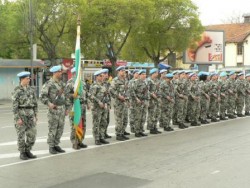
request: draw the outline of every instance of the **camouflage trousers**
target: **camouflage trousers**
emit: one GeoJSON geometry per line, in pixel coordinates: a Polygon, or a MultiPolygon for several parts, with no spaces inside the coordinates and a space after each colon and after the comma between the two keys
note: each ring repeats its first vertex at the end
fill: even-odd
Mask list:
{"type": "Polygon", "coordinates": [[[22,119],[23,123],[22,125],[17,125],[15,122],[15,127],[17,134],[17,142],[18,150],[21,152],[30,151],[35,143],[37,132],[35,118],[33,117],[21,116],[20,118],[22,119]]]}
{"type": "Polygon", "coordinates": [[[50,147],[53,147],[59,145],[62,134],[63,134],[65,122],[65,107],[63,106],[57,106],[57,109],[49,109],[47,114],[48,122],[48,129],[49,129],[47,142],[50,147]]]}
{"type": "Polygon", "coordinates": [[[229,95],[228,97],[227,112],[228,115],[234,115],[235,111],[236,101],[236,96],[234,95],[229,95]]]}
{"type": "Polygon", "coordinates": [[[82,116],[82,124],[83,122],[82,126],[83,136],[81,140],[80,140],[76,137],[76,133],[74,123],[74,117],[73,115],[69,115],[70,126],[71,128],[70,139],[72,144],[78,143],[76,144],[82,143],[82,142],[84,139],[86,131],[86,107],[83,105],[81,106],[82,110],[81,114],[82,116]]]}
{"type": "Polygon", "coordinates": [[[180,98],[176,98],[176,119],[178,123],[184,123],[185,115],[186,117],[186,112],[183,111],[186,109],[185,106],[187,104],[185,99],[180,98]]]}
{"type": "Polygon", "coordinates": [[[135,133],[143,132],[144,131],[144,127],[146,120],[147,110],[146,112],[147,107],[145,103],[141,104],[137,104],[137,106],[135,108],[135,133]]]}
{"type": "Polygon", "coordinates": [[[116,135],[123,135],[126,128],[126,124],[124,124],[128,121],[127,117],[128,119],[128,106],[127,108],[126,103],[118,100],[116,100],[114,104],[114,109],[115,121],[115,125],[116,135]]]}
{"type": "Polygon", "coordinates": [[[104,139],[105,135],[105,132],[107,124],[106,122],[107,120],[107,109],[101,108],[98,106],[94,106],[92,110],[92,118],[93,124],[92,133],[95,140],[97,140],[104,139]]]}
{"type": "Polygon", "coordinates": [[[236,108],[237,114],[242,114],[244,106],[245,98],[245,96],[243,95],[238,95],[238,96],[236,100],[236,108]]]}
{"type": "Polygon", "coordinates": [[[107,133],[108,126],[110,121],[110,108],[108,105],[107,110],[106,108],[104,113],[105,113],[104,117],[105,115],[107,119],[106,119],[105,123],[106,123],[105,127],[105,131],[103,132],[107,133]]]}
{"type": "Polygon", "coordinates": [[[132,132],[134,132],[135,120],[135,114],[136,116],[135,112],[136,102],[135,101],[131,101],[130,104],[131,104],[129,108],[129,123],[131,131],[132,132]]]}
{"type": "Polygon", "coordinates": [[[220,111],[220,116],[221,118],[225,118],[227,109],[228,107],[227,108],[228,102],[228,96],[221,98],[220,105],[220,109],[219,107],[220,111]]]}
{"type": "Polygon", "coordinates": [[[157,104],[159,104],[157,103],[159,102],[154,99],[150,99],[149,102],[148,110],[147,123],[147,128],[148,130],[152,130],[156,129],[157,125],[158,116],[157,111],[157,107],[159,108],[157,104]]]}
{"type": "Polygon", "coordinates": [[[245,97],[245,112],[250,112],[250,94],[247,94],[245,97]]]}
{"type": "Polygon", "coordinates": [[[198,101],[192,99],[192,100],[189,101],[189,110],[188,108],[190,116],[189,117],[191,122],[198,123],[199,118],[201,109],[200,104],[200,100],[196,100],[198,101]]]}
{"type": "Polygon", "coordinates": [[[207,119],[207,115],[209,108],[209,103],[210,103],[208,99],[204,97],[201,97],[200,106],[201,107],[200,114],[200,119],[202,120],[206,120],[207,119]]]}
{"type": "Polygon", "coordinates": [[[160,108],[162,113],[161,119],[162,118],[160,123],[160,127],[165,128],[170,127],[170,123],[173,115],[174,107],[174,103],[168,102],[170,101],[166,101],[162,103],[160,108]]]}
{"type": "Polygon", "coordinates": [[[214,98],[211,98],[209,108],[210,106],[209,111],[210,114],[212,119],[216,119],[218,115],[219,109],[219,104],[218,99],[214,98]]]}

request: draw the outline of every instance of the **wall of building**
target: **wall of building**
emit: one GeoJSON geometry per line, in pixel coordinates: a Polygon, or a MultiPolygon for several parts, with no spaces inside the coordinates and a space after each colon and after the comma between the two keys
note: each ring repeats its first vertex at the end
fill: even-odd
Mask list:
{"type": "Polygon", "coordinates": [[[225,47],[225,67],[230,67],[235,66],[233,67],[237,66],[237,45],[233,43],[227,43],[225,47]]]}
{"type": "Polygon", "coordinates": [[[17,76],[18,73],[24,70],[24,69],[19,68],[21,69],[15,68],[16,69],[5,68],[1,68],[0,71],[0,100],[11,99],[11,94],[16,86],[19,84],[19,80],[17,76]]]}
{"type": "Polygon", "coordinates": [[[246,39],[247,42],[244,42],[244,61],[243,59],[244,62],[245,67],[246,66],[250,66],[250,37],[249,35],[246,39]]]}

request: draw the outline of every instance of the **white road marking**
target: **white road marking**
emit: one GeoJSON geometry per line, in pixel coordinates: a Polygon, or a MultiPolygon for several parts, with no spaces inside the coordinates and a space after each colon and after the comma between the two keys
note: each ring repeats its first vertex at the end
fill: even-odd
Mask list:
{"type": "Polygon", "coordinates": [[[218,170],[214,170],[216,171],[211,172],[211,174],[216,174],[221,172],[218,170]]]}

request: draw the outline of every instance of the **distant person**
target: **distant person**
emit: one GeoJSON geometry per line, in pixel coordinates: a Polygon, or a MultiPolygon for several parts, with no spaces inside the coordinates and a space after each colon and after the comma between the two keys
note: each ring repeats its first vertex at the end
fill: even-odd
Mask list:
{"type": "Polygon", "coordinates": [[[36,127],[37,121],[38,105],[35,90],[29,85],[30,81],[30,72],[23,71],[16,75],[19,77],[20,83],[14,90],[12,94],[13,110],[14,115],[15,127],[17,134],[17,141],[18,149],[20,152],[20,159],[25,160],[32,159],[38,157],[31,153],[31,150],[36,141],[37,129],[36,127]]]}

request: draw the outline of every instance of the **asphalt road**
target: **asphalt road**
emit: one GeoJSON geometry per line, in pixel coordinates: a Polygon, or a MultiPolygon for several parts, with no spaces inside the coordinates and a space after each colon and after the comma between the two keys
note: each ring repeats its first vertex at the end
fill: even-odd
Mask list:
{"type": "MultiPolygon", "coordinates": [[[[162,134],[138,139],[131,135],[129,141],[121,142],[117,142],[114,138],[110,139],[111,144],[103,146],[95,146],[93,140],[91,132],[91,112],[88,112],[87,119],[87,134],[85,142],[90,146],[86,149],[74,151],[69,140],[69,124],[67,119],[61,145],[67,152],[64,154],[50,155],[46,141],[47,135],[47,124],[46,109],[42,104],[40,108],[38,126],[38,134],[37,141],[33,149],[38,158],[34,160],[22,161],[19,158],[19,154],[16,144],[16,134],[13,124],[13,117],[9,103],[0,103],[0,187],[17,188],[42,188],[46,187],[59,188],[77,187],[104,188],[108,187],[123,188],[143,187],[150,188],[238,188],[250,188],[250,130],[249,117],[239,118],[198,127],[181,130],[175,127],[175,131],[170,133],[165,132],[162,134]]],[[[109,133],[114,136],[114,119],[112,114],[109,133]]]]}

